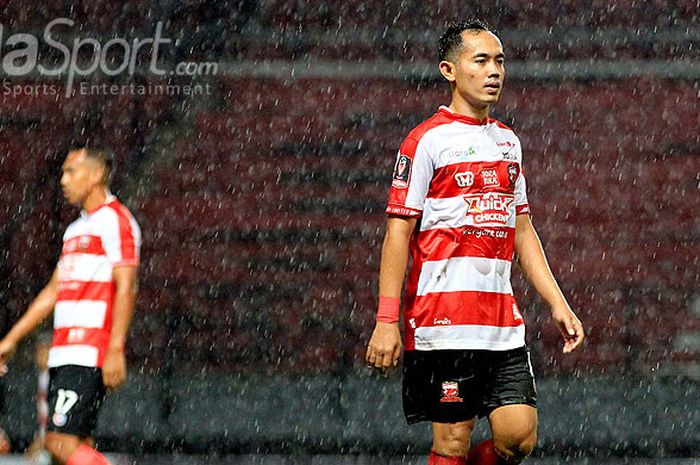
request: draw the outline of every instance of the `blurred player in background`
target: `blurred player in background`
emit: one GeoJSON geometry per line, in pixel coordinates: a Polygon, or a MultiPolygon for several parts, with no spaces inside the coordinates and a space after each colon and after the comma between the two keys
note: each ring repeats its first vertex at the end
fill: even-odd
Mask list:
{"type": "Polygon", "coordinates": [[[50,455],[45,448],[45,440],[49,411],[48,394],[50,377],[48,363],[49,352],[52,342],[52,334],[47,332],[42,332],[37,336],[35,351],[35,361],[38,373],[37,394],[36,399],[38,428],[31,445],[27,450],[27,454],[33,461],[36,465],[51,464],[51,459],[50,455]]]}
{"type": "Polygon", "coordinates": [[[511,290],[510,271],[514,253],[525,276],[550,307],[552,318],[563,335],[565,354],[581,346],[584,336],[582,325],[563,296],[551,272],[529,214],[520,141],[508,127],[489,117],[490,106],[498,102],[505,75],[503,47],[497,35],[482,21],[474,20],[450,25],[438,41],[439,71],[450,82],[452,102],[413,130],[403,142],[396,161],[389,201],[387,228],[381,257],[377,322],[367,349],[366,363],[383,371],[398,364],[402,343],[398,324],[401,291],[410,253],[413,261],[406,286],[404,317],[405,343],[403,397],[407,422],[432,421],[433,441],[429,464],[434,465],[520,463],[536,445],[537,416],[534,377],[525,340],[524,322],[511,290]],[[478,417],[488,417],[493,438],[470,449],[471,433],[478,417]]]}
{"type": "Polygon", "coordinates": [[[79,218],[69,225],[63,237],[63,246],[58,265],[49,282],[31,304],[26,312],[0,342],[0,368],[5,372],[7,360],[19,342],[53,312],[54,329],[52,345],[47,356],[50,375],[48,398],[49,408],[45,447],[58,462],[70,465],[104,465],[110,462],[92,447],[92,436],[106,389],[115,389],[126,381],[125,343],[132,316],[137,289],[137,272],[141,239],[139,226],[130,213],[108,190],[112,167],[112,156],[104,150],[82,148],[68,153],[62,168],[61,185],[65,199],[70,203],[82,208],[79,218]]]}

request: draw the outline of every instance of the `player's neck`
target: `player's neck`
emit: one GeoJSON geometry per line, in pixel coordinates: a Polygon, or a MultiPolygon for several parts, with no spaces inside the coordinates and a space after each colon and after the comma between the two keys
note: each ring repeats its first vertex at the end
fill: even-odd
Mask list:
{"type": "Polygon", "coordinates": [[[466,101],[458,98],[453,98],[448,108],[455,113],[477,119],[478,120],[483,120],[489,117],[489,105],[482,108],[477,108],[470,104],[466,101]]]}
{"type": "Polygon", "coordinates": [[[84,211],[89,213],[96,209],[105,203],[106,200],[109,193],[107,189],[103,187],[97,187],[93,189],[82,204],[81,206],[84,211]]]}

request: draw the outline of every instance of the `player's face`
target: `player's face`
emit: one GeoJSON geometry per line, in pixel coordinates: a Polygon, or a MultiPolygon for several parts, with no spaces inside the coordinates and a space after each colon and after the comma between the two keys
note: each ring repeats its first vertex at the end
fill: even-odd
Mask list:
{"type": "Polygon", "coordinates": [[[467,30],[462,33],[463,46],[457,62],[453,64],[453,76],[457,91],[462,99],[476,110],[485,110],[491,105],[496,103],[499,99],[505,76],[505,68],[504,64],[505,58],[500,40],[492,33],[485,31],[479,31],[467,30]]]}
{"type": "Polygon", "coordinates": [[[84,150],[76,150],[69,153],[64,162],[62,169],[62,174],[60,182],[64,197],[71,204],[81,206],[93,189],[100,185],[102,174],[98,164],[87,158],[84,150]]]}

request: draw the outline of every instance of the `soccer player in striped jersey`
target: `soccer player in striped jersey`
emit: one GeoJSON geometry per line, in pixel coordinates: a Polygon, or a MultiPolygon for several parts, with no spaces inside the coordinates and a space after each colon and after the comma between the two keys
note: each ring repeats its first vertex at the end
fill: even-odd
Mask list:
{"type": "Polygon", "coordinates": [[[451,105],[441,107],[433,116],[412,130],[401,146],[396,161],[387,211],[389,216],[381,256],[377,321],[367,351],[367,364],[383,371],[397,365],[402,345],[398,323],[401,291],[410,253],[413,263],[407,279],[404,306],[405,344],[403,394],[404,413],[409,423],[432,421],[433,441],[429,465],[506,464],[520,463],[536,446],[537,415],[534,377],[526,344],[524,321],[511,289],[510,272],[514,255],[526,277],[550,308],[552,317],[563,335],[565,354],[579,348],[584,338],[583,326],[569,306],[552,275],[538,237],[530,219],[520,142],[511,129],[488,116],[490,107],[498,101],[505,78],[505,57],[500,39],[485,22],[474,20],[449,25],[438,42],[439,70],[451,86],[451,105]],[[493,438],[470,449],[470,438],[477,417],[488,417],[493,438]]]}
{"type": "Polygon", "coordinates": [[[137,289],[137,273],[141,236],[139,227],[131,214],[109,191],[109,180],[112,169],[112,158],[107,151],[83,147],[68,153],[62,168],[61,185],[65,199],[70,203],[82,208],[79,218],[69,225],[64,234],[62,252],[57,266],[49,282],[33,301],[26,312],[0,342],[0,370],[7,371],[6,362],[18,343],[53,312],[54,334],[48,358],[50,376],[48,397],[49,411],[45,446],[58,462],[70,465],[104,465],[110,462],[92,446],[92,435],[106,389],[118,389],[126,380],[125,342],[133,311],[137,289]]]}

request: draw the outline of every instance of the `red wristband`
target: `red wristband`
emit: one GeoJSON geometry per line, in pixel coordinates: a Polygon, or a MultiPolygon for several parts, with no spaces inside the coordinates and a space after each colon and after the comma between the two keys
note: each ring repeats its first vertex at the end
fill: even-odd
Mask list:
{"type": "Polygon", "coordinates": [[[380,322],[389,323],[395,323],[399,321],[400,302],[400,298],[396,297],[384,297],[380,296],[376,320],[380,322]]]}

